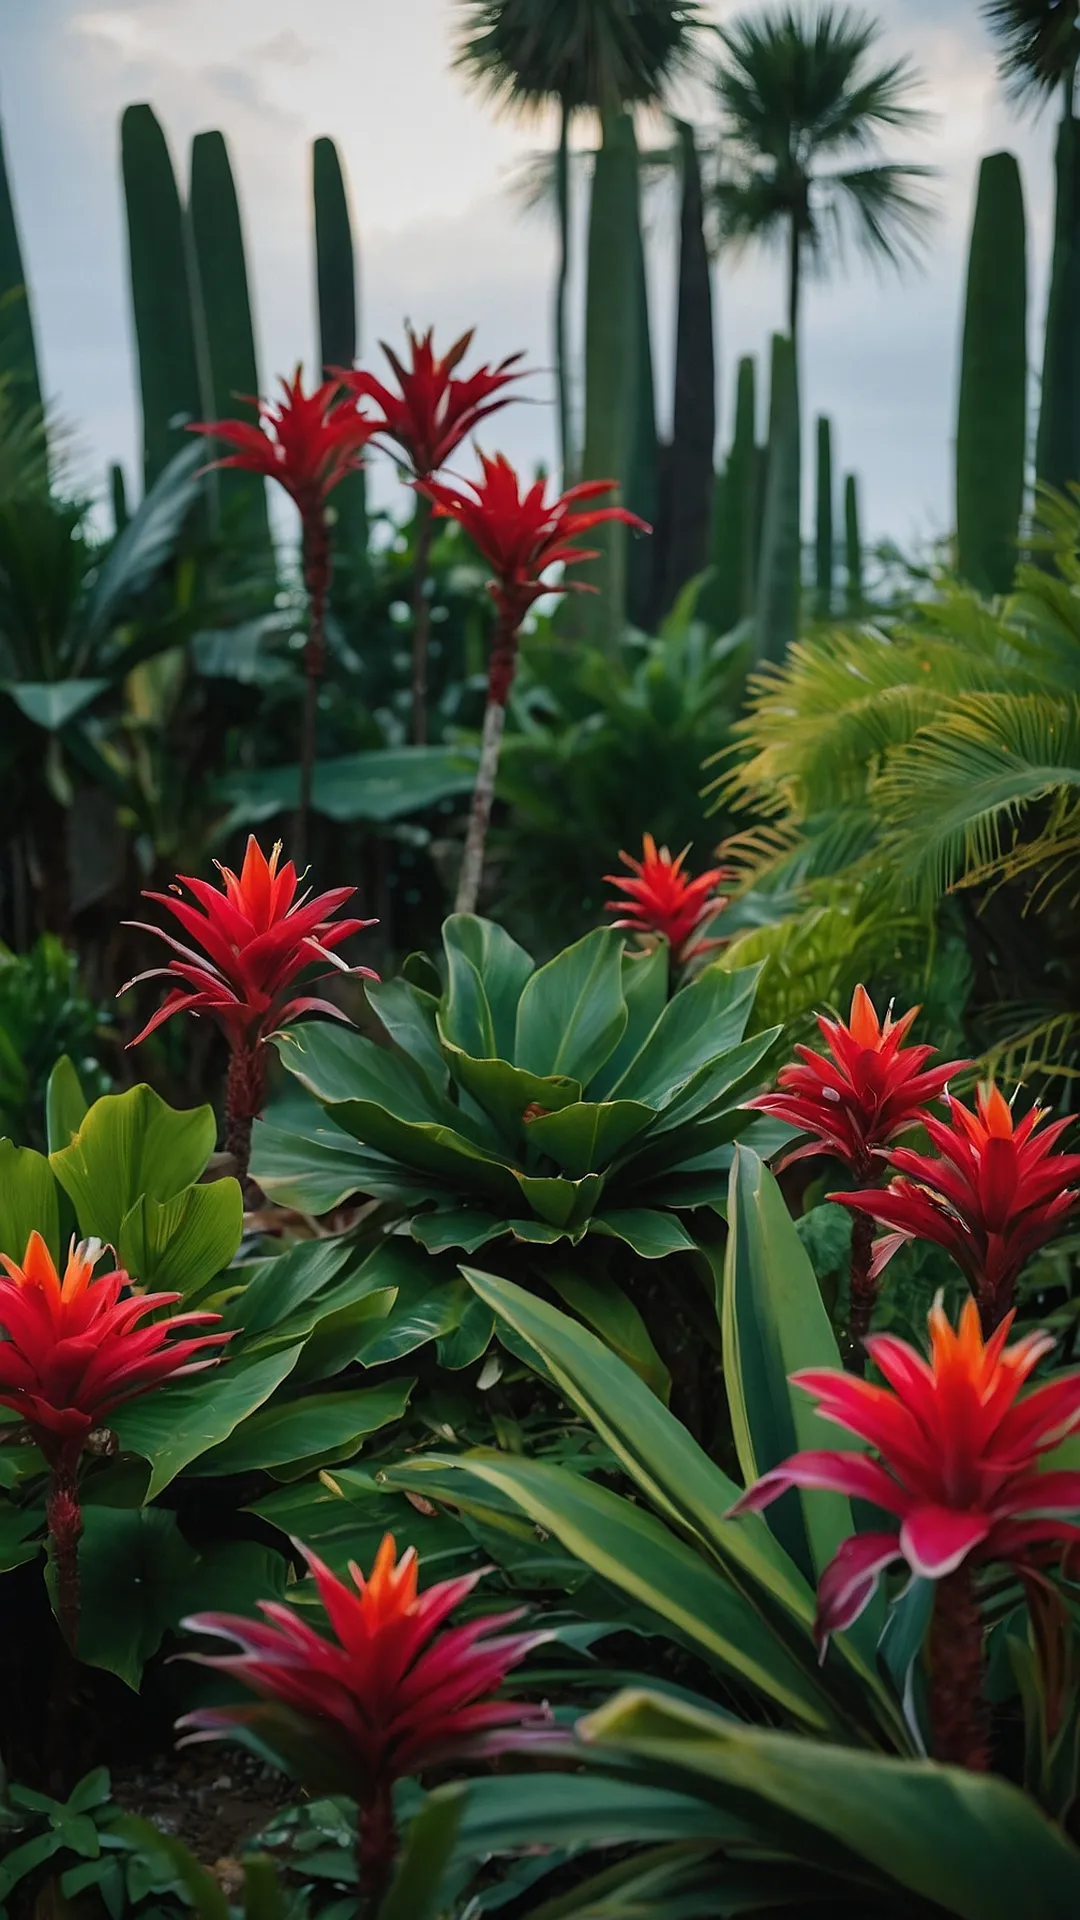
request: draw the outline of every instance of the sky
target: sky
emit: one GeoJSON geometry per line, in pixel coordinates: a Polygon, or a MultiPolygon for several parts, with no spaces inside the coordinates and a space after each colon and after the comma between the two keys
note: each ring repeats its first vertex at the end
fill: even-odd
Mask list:
{"type": "MultiPolygon", "coordinates": [[[[380,339],[399,340],[404,318],[448,341],[473,324],[484,360],[522,349],[539,372],[529,384],[531,401],[502,413],[485,440],[524,465],[554,462],[550,314],[555,241],[549,218],[525,211],[515,183],[528,159],[555,137],[550,120],[520,124],[468,91],[452,64],[455,0],[0,0],[0,113],[47,393],[69,435],[73,470],[83,488],[102,493],[107,462],[119,459],[134,486],[138,421],[119,162],[119,118],[125,104],[148,100],[165,126],[182,183],[194,133],[215,126],[226,134],[241,197],[263,385],[315,352],[309,144],[322,133],[336,139],[347,171],[359,248],[362,355],[376,365],[380,339]]],[[[832,416],[835,462],[860,474],[866,530],[914,549],[951,526],[951,466],[966,248],[979,157],[1006,146],[1019,156],[1023,173],[1029,236],[1029,329],[1033,364],[1045,312],[1051,202],[1052,116],[1023,120],[1003,101],[976,0],[875,0],[886,52],[911,55],[926,78],[920,101],[934,118],[915,146],[892,145],[893,157],[932,161],[939,212],[924,267],[903,277],[876,273],[858,260],[806,293],[803,380],[808,410],[832,416]]],[[[759,254],[715,267],[722,438],[730,426],[737,356],[762,351],[784,315],[783,263],[759,254]]],[[[651,314],[661,428],[669,414],[675,297],[672,204],[661,188],[647,203],[651,314]]],[[[704,127],[712,119],[707,89],[692,85],[676,103],[704,127]]],[[[713,19],[761,10],[768,0],[714,1],[713,19]]],[[[389,498],[390,474],[373,475],[376,498],[389,498]]],[[[584,291],[579,273],[573,289],[578,328],[584,291]]]]}

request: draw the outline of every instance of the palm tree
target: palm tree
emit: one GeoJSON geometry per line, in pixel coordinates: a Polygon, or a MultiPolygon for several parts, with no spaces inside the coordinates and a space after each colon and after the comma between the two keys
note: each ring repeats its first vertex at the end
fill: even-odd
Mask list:
{"type": "Polygon", "coordinates": [[[909,131],[926,118],[910,101],[921,76],[907,59],[875,64],[876,23],[849,10],[826,5],[810,16],[788,7],[742,19],[718,31],[724,50],[716,75],[728,168],[713,194],[722,243],[783,243],[788,259],[788,332],[796,342],[804,266],[825,264],[849,235],[870,258],[898,265],[918,252],[931,209],[922,184],[934,169],[881,159],[878,142],[885,130],[909,131]]]}
{"type": "Polygon", "coordinates": [[[1057,94],[1062,100],[1062,115],[1056,149],[1056,200],[1051,277],[1045,330],[1041,404],[1036,446],[1037,477],[1059,488],[1080,478],[1080,149],[1080,125],[1075,116],[1076,79],[1080,57],[1080,0],[984,0],[982,12],[999,46],[999,68],[1007,90],[1018,104],[1039,106],[1057,94]]]}
{"type": "Polygon", "coordinates": [[[517,111],[535,111],[554,103],[561,117],[556,171],[559,234],[559,253],[554,314],[561,459],[566,483],[573,467],[568,386],[565,313],[569,263],[569,132],[573,114],[589,109],[605,115],[634,104],[656,102],[669,78],[691,54],[695,31],[702,23],[700,0],[458,0],[460,21],[455,62],[498,103],[517,111]]]}

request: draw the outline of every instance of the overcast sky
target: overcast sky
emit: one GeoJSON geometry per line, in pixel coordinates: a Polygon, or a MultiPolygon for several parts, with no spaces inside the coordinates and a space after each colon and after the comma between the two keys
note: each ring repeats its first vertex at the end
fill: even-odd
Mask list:
{"type": "MultiPolygon", "coordinates": [[[[450,64],[454,0],[302,0],[0,0],[0,106],[48,393],[73,434],[79,477],[97,489],[110,458],[136,473],[135,392],[119,167],[119,113],[128,102],[149,100],[166,127],[178,172],[185,177],[191,136],[210,126],[225,131],[240,189],[255,300],[262,380],[314,356],[309,147],[315,135],[332,134],[346,162],[359,237],[363,352],[374,357],[379,338],[397,338],[404,316],[445,340],[474,323],[486,359],[524,347],[534,366],[551,366],[548,316],[555,240],[545,217],[524,215],[511,187],[516,168],[552,136],[550,125],[519,126],[468,93],[450,64]]],[[[888,50],[913,55],[926,77],[925,104],[937,116],[917,155],[939,165],[941,215],[923,272],[879,279],[862,264],[807,292],[804,379],[810,409],[832,414],[840,463],[861,473],[868,529],[908,542],[944,531],[951,522],[951,449],[964,260],[976,170],[981,155],[1006,145],[1021,155],[1029,226],[1030,333],[1033,357],[1044,317],[1051,194],[1052,119],[1020,124],[1002,102],[976,0],[876,0],[888,50]]],[[[725,428],[736,356],[760,349],[783,316],[783,276],[778,260],[721,262],[716,275],[725,428]]],[[[668,408],[674,292],[667,209],[655,197],[650,212],[650,289],[662,420],[668,408]]],[[[509,410],[487,436],[525,464],[554,457],[550,378],[532,382],[537,404],[509,410]]],[[[759,8],[716,3],[715,19],[759,8]]]]}

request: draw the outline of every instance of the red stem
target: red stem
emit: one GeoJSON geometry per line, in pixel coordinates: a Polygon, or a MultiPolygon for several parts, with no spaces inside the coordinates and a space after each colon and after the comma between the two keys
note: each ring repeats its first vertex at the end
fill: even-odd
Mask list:
{"type": "Polygon", "coordinates": [[[361,1920],[374,1920],[387,1888],[397,1852],[398,1839],[391,1787],[387,1785],[378,1788],[373,1799],[359,1808],[356,1856],[358,1872],[361,1920]]]}
{"type": "Polygon", "coordinates": [[[326,612],[333,560],[322,502],[303,517],[303,565],[309,604],[308,638],[303,656],[306,680],[301,739],[299,803],[294,828],[294,861],[301,875],[306,864],[307,832],[316,759],[317,706],[319,687],[325,668],[326,643],[325,638],[326,612]]]}
{"type": "Polygon", "coordinates": [[[875,1223],[871,1216],[861,1211],[853,1211],[850,1264],[850,1304],[848,1338],[849,1351],[848,1358],[851,1369],[861,1374],[865,1371],[865,1339],[870,1329],[878,1289],[871,1275],[875,1223]]]}
{"type": "Polygon", "coordinates": [[[56,1583],[57,1615],[65,1643],[74,1656],[77,1652],[80,1602],[78,1551],[83,1527],[77,1480],[77,1466],[64,1461],[52,1468],[46,1499],[47,1526],[53,1549],[56,1583]]]}
{"type": "Polygon", "coordinates": [[[971,1567],[966,1563],[937,1582],[929,1642],[930,1666],[929,1689],[933,1755],[936,1760],[980,1772],[989,1768],[989,1718],[983,1690],[984,1672],[982,1621],[971,1567]]]}
{"type": "Polygon", "coordinates": [[[236,1164],[236,1176],[243,1186],[247,1178],[251,1148],[253,1121],[261,1112],[265,1098],[266,1067],[262,1047],[241,1045],[233,1049],[230,1058],[226,1087],[225,1148],[236,1164]]]}

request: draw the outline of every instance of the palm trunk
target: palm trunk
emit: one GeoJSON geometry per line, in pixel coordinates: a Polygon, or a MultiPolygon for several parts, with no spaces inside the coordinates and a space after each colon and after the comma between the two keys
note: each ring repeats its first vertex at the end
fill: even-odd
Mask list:
{"type": "Polygon", "coordinates": [[[563,491],[573,484],[575,464],[571,432],[568,358],[566,335],[566,306],[569,271],[569,132],[570,110],[565,100],[561,103],[559,143],[556,166],[556,181],[559,234],[559,251],[554,310],[554,324],[560,451],[563,491]]]}
{"type": "Polygon", "coordinates": [[[426,745],[428,738],[428,671],[430,632],[430,602],[428,596],[428,570],[432,533],[432,505],[425,495],[417,492],[414,531],[414,570],[412,604],[412,671],[411,676],[413,741],[415,745],[426,745]]]}
{"type": "Polygon", "coordinates": [[[801,267],[801,245],[797,214],[792,213],[790,220],[789,247],[788,332],[793,348],[797,355],[801,267]]]}
{"type": "Polygon", "coordinates": [[[319,688],[325,668],[325,624],[331,572],[331,551],[322,503],[303,518],[303,563],[309,606],[309,626],[304,658],[306,684],[301,739],[299,804],[295,822],[293,856],[298,872],[302,874],[306,864],[308,825],[316,760],[317,710],[319,688]]]}
{"type": "Polygon", "coordinates": [[[518,626],[507,614],[500,611],[489,664],[488,695],[483,726],[480,756],[454,912],[474,912],[479,898],[487,839],[506,717],[506,705],[516,666],[518,626]]]}

